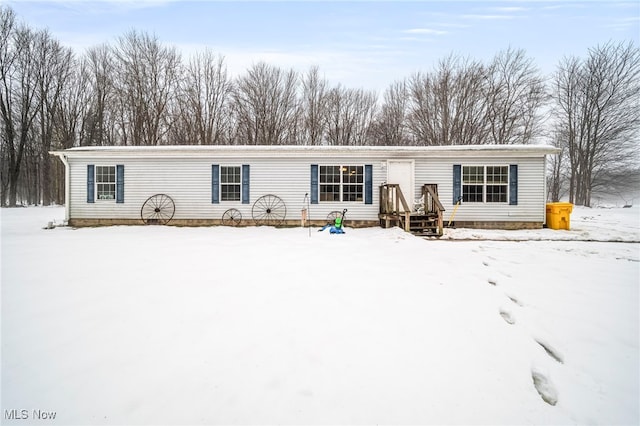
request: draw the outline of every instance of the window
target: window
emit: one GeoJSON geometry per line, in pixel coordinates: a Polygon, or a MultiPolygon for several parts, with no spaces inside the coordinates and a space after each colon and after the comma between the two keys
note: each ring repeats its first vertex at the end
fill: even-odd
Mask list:
{"type": "Polygon", "coordinates": [[[506,203],[508,194],[509,177],[508,166],[462,166],[462,192],[463,202],[469,202],[506,203]]]}
{"type": "Polygon", "coordinates": [[[96,166],[95,169],[96,194],[98,200],[115,200],[116,196],[116,166],[96,166]]]}
{"type": "Polygon", "coordinates": [[[343,166],[342,171],[343,192],[342,201],[348,201],[359,202],[363,201],[363,166],[343,166]]]}
{"type": "Polygon", "coordinates": [[[463,187],[463,202],[483,202],[484,171],[484,168],[481,166],[464,166],[462,179],[463,187]]]}
{"type": "Polygon", "coordinates": [[[320,201],[340,201],[340,166],[320,166],[320,201]]]}
{"type": "Polygon", "coordinates": [[[329,202],[337,202],[342,201],[359,202],[363,202],[364,186],[364,166],[342,165],[332,166],[319,166],[319,189],[320,201],[329,202]]]}
{"type": "Polygon", "coordinates": [[[241,197],[241,166],[220,166],[220,195],[222,201],[240,201],[241,197]]]}
{"type": "Polygon", "coordinates": [[[508,174],[508,166],[487,166],[486,169],[486,193],[487,191],[486,202],[507,202],[508,186],[509,181],[508,174]]]}
{"type": "Polygon", "coordinates": [[[218,164],[211,164],[211,204],[217,204],[223,201],[240,201],[244,204],[249,204],[250,200],[250,165],[246,164],[239,166],[221,166],[218,164]]]}

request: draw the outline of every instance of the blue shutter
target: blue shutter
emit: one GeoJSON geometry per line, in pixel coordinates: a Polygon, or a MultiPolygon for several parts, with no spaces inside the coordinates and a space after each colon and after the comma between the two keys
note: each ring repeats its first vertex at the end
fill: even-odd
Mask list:
{"type": "Polygon", "coordinates": [[[95,203],[95,165],[88,165],[87,168],[87,203],[95,203]]]}
{"type": "Polygon", "coordinates": [[[461,165],[453,165],[453,203],[454,205],[461,200],[461,191],[462,187],[461,176],[461,165]]]}
{"type": "Polygon", "coordinates": [[[124,203],[124,165],[116,165],[116,203],[124,203]]]}
{"type": "Polygon", "coordinates": [[[509,175],[509,205],[518,205],[518,165],[513,164],[508,167],[510,168],[509,175]]]}
{"type": "Polygon", "coordinates": [[[212,165],[212,203],[217,205],[220,201],[219,192],[219,165],[212,165]]]}
{"type": "Polygon", "coordinates": [[[250,194],[249,190],[250,176],[250,165],[242,165],[242,204],[250,204],[250,194]]]}
{"type": "Polygon", "coordinates": [[[311,164],[311,175],[310,200],[311,204],[318,204],[318,165],[311,164]]]}
{"type": "Polygon", "coordinates": [[[364,165],[364,183],[365,187],[364,190],[364,194],[365,204],[372,204],[373,193],[372,170],[372,165],[364,165]]]}

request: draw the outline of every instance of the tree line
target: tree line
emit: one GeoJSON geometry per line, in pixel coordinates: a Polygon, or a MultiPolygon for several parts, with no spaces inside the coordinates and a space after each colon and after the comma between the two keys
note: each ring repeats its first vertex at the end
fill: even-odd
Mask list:
{"type": "Polygon", "coordinates": [[[115,43],[96,46],[77,56],[45,30],[34,29],[19,21],[11,8],[0,5],[0,168],[2,205],[64,203],[63,167],[47,153],[51,150],[81,146],[126,145],[403,145],[530,144],[540,140],[562,147],[562,153],[553,159],[549,177],[549,195],[555,199],[569,195],[570,201],[589,206],[592,194],[600,188],[618,190],[638,173],[639,86],[640,52],[633,43],[611,43],[591,49],[587,58],[565,58],[551,78],[543,76],[525,51],[511,48],[501,51],[486,63],[452,54],[439,61],[432,71],[420,72],[392,83],[379,97],[375,91],[332,85],[315,65],[303,73],[259,62],[237,77],[230,77],[223,56],[207,49],[185,60],[174,47],[163,45],[155,36],[133,30],[116,39],[115,43]]]}

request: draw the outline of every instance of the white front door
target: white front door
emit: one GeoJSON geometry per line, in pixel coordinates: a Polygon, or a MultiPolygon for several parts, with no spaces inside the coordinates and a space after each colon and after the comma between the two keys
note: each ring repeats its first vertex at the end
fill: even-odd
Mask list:
{"type": "Polygon", "coordinates": [[[414,195],[414,162],[411,160],[387,160],[387,184],[399,184],[401,190],[410,210],[413,211],[414,195]]]}

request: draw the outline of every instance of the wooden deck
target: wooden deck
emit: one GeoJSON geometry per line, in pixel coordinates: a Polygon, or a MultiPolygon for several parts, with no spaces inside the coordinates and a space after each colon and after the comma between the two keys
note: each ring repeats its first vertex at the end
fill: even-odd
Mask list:
{"type": "Polygon", "coordinates": [[[396,226],[402,227],[405,231],[421,236],[438,237],[443,235],[443,216],[444,208],[439,200],[437,192],[437,185],[433,184],[426,184],[422,186],[422,195],[419,201],[413,206],[409,206],[398,184],[385,184],[380,186],[380,210],[379,217],[381,226],[385,228],[396,226]]]}

